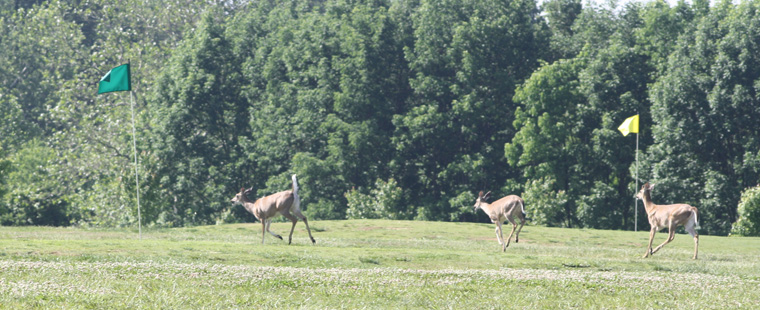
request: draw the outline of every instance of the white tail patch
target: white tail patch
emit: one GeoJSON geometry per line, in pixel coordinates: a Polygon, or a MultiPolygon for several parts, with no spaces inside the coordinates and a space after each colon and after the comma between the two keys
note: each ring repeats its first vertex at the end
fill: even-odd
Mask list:
{"type": "Polygon", "coordinates": [[[697,230],[701,228],[698,221],[698,217],[697,212],[692,212],[692,216],[694,220],[695,225],[695,229],[697,230]]]}
{"type": "Polygon", "coordinates": [[[293,174],[292,177],[292,182],[293,192],[296,196],[299,188],[298,186],[296,174],[293,174]]]}

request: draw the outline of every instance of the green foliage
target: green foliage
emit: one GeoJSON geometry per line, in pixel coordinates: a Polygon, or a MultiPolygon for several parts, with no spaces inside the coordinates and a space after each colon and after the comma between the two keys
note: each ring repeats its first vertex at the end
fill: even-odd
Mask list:
{"type": "Polygon", "coordinates": [[[754,42],[760,39],[758,12],[760,5],[756,2],[746,2],[735,7],[725,4],[712,9],[708,15],[700,19],[695,31],[681,36],[676,49],[668,59],[667,72],[652,87],[652,110],[654,144],[647,153],[645,161],[655,163],[650,165],[653,181],[661,186],[656,201],[689,203],[699,208],[703,233],[726,234],[737,217],[736,209],[742,189],[755,185],[760,177],[760,167],[753,158],[760,145],[760,128],[754,125],[759,117],[757,81],[760,77],[760,72],[754,64],[760,63],[758,47],[754,42]]]}
{"type": "Polygon", "coordinates": [[[748,188],[742,192],[741,199],[738,206],[738,220],[732,225],[731,234],[742,236],[760,236],[760,186],[755,186],[757,187],[748,188]]]}
{"type": "Polygon", "coordinates": [[[15,146],[33,138],[52,134],[61,129],[47,110],[56,106],[61,97],[58,92],[62,81],[70,80],[80,68],[84,60],[78,53],[78,47],[83,38],[82,33],[75,23],[66,18],[67,5],[59,1],[51,1],[45,4],[17,10],[14,14],[3,14],[0,18],[0,78],[0,104],[0,116],[3,120],[1,133],[3,134],[2,142],[7,149],[16,149],[8,144],[15,146]]]}
{"type": "MultiPolygon", "coordinates": [[[[6,153],[0,145],[0,198],[3,198],[7,190],[7,184],[6,177],[10,170],[11,165],[11,161],[5,158],[6,153]]],[[[7,210],[4,199],[0,199],[0,208],[7,210]]],[[[0,211],[0,216],[6,212],[8,211],[0,211]]]]}
{"type": "MultiPolygon", "coordinates": [[[[301,189],[298,193],[301,197],[302,210],[305,210],[306,214],[315,219],[345,219],[345,208],[344,198],[340,196],[346,183],[338,172],[336,163],[328,160],[322,160],[308,153],[297,153],[293,159],[293,170],[298,175],[298,179],[301,189]]],[[[283,180],[290,180],[290,175],[285,172],[276,177],[271,178],[273,184],[283,184],[283,180]]],[[[269,189],[266,193],[274,192],[279,190],[269,189]]]]}
{"type": "MultiPolygon", "coordinates": [[[[193,223],[214,223],[221,210],[226,207],[236,188],[242,187],[250,170],[250,165],[243,161],[238,161],[238,155],[243,153],[237,141],[238,137],[249,136],[247,106],[240,96],[240,91],[244,86],[238,63],[232,53],[231,44],[224,34],[224,16],[220,10],[209,10],[202,18],[197,27],[176,50],[163,74],[159,77],[156,91],[150,101],[151,114],[155,127],[152,136],[156,159],[155,175],[148,181],[159,186],[156,202],[147,205],[147,215],[155,214],[167,225],[183,225],[193,223]]],[[[149,223],[157,219],[148,217],[149,223]]]]}
{"type": "Polygon", "coordinates": [[[504,145],[506,159],[510,164],[521,168],[525,180],[525,201],[538,209],[537,222],[553,226],[574,226],[576,221],[574,213],[575,206],[573,201],[568,201],[566,196],[568,192],[574,192],[582,175],[571,174],[571,170],[582,171],[576,168],[580,163],[575,152],[582,151],[581,138],[577,134],[577,129],[573,128],[575,108],[579,106],[582,99],[578,89],[578,73],[583,63],[580,59],[569,61],[559,61],[553,64],[544,66],[536,71],[526,83],[519,87],[514,98],[525,106],[517,109],[514,127],[519,130],[511,142],[504,145]],[[537,201],[529,202],[528,196],[537,201]]]}
{"type": "Polygon", "coordinates": [[[314,220],[365,217],[463,221],[486,221],[482,214],[471,212],[472,195],[479,190],[524,195],[538,223],[553,226],[633,229],[634,141],[615,130],[626,116],[641,115],[639,181],[658,183],[655,202],[687,202],[699,208],[704,234],[726,234],[737,217],[741,190],[760,181],[759,103],[760,75],[758,0],[734,4],[728,0],[711,6],[704,0],[670,6],[664,1],[588,5],[576,0],[534,1],[386,1],[237,1],[174,0],[0,1],[0,151],[0,216],[10,224],[44,223],[53,225],[132,226],[137,220],[137,189],[140,193],[143,220],[149,225],[174,226],[253,221],[253,216],[228,202],[240,187],[254,187],[256,197],[290,188],[290,174],[299,175],[303,210],[314,220]],[[133,92],[95,96],[95,83],[110,68],[129,61],[133,65],[133,92]],[[132,107],[135,111],[140,189],[136,188],[132,147],[132,107]],[[41,187],[33,190],[26,182],[38,182],[41,187]]]}
{"type": "MultiPolygon", "coordinates": [[[[135,223],[137,218],[132,161],[129,97],[124,94],[95,95],[94,86],[105,71],[131,58],[138,120],[143,107],[141,94],[162,69],[172,47],[180,41],[184,25],[192,25],[203,1],[122,1],[115,5],[111,1],[42,1],[36,6],[25,6],[12,14],[1,14],[0,50],[0,137],[0,144],[12,153],[35,152],[40,144],[54,151],[56,156],[44,163],[47,181],[52,182],[54,194],[15,189],[17,194],[8,193],[0,203],[19,210],[34,210],[27,205],[44,205],[48,198],[63,201],[48,204],[68,209],[59,218],[44,222],[59,225],[117,226],[135,223]],[[38,139],[38,144],[26,143],[31,139],[38,139]]],[[[26,224],[35,216],[18,215],[26,224]]],[[[148,175],[144,169],[140,169],[143,179],[148,175]]],[[[143,132],[143,127],[138,123],[138,135],[143,132]]],[[[156,196],[148,194],[145,200],[150,201],[156,196]]],[[[24,187],[8,182],[8,186],[24,187]]]]}
{"type": "Polygon", "coordinates": [[[406,220],[413,219],[413,210],[404,197],[404,193],[395,180],[391,179],[385,181],[378,179],[375,183],[374,188],[370,189],[369,194],[363,194],[359,190],[353,189],[345,194],[348,204],[347,215],[348,219],[379,219],[406,220]]]}
{"type": "Polygon", "coordinates": [[[451,220],[451,212],[456,212],[449,202],[450,197],[485,186],[497,187],[514,173],[503,160],[502,145],[510,140],[515,131],[507,126],[514,116],[515,103],[511,100],[516,85],[528,77],[538,65],[548,36],[543,19],[538,15],[533,1],[423,1],[414,16],[414,46],[406,49],[411,78],[409,82],[414,92],[407,109],[394,117],[393,123],[396,128],[393,139],[396,151],[391,170],[402,187],[410,191],[410,200],[420,204],[425,212],[418,212],[418,218],[433,220],[451,220]]]}
{"type": "Polygon", "coordinates": [[[54,150],[43,145],[38,140],[33,140],[24,147],[22,151],[16,153],[5,163],[3,174],[7,179],[8,189],[5,195],[6,201],[4,205],[0,205],[0,225],[40,225],[67,226],[80,215],[72,212],[65,190],[56,184],[54,175],[56,171],[50,166],[56,159],[56,155],[54,150]]]}
{"type": "Polygon", "coordinates": [[[542,8],[545,13],[549,29],[551,30],[552,36],[550,43],[551,50],[553,54],[549,60],[572,58],[581,50],[583,41],[574,37],[575,33],[573,26],[583,12],[583,7],[580,0],[550,0],[542,2],[542,8]]]}
{"type": "Polygon", "coordinates": [[[532,223],[549,226],[573,226],[570,222],[573,218],[566,214],[567,207],[569,202],[567,193],[563,190],[555,191],[555,185],[556,181],[549,176],[544,178],[531,180],[525,185],[525,189],[522,196],[526,204],[526,210],[528,217],[532,219],[532,223]]]}

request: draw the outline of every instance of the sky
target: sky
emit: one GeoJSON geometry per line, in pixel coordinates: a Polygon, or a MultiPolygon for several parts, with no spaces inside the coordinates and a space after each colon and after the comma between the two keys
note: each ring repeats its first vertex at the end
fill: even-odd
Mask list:
{"type": "MultiPolygon", "coordinates": [[[[625,4],[631,2],[646,3],[651,2],[657,0],[581,0],[585,8],[589,3],[597,5],[603,5],[608,3],[611,1],[618,1],[617,5],[618,9],[622,8],[625,4]]],[[[667,3],[672,7],[676,5],[680,0],[663,0],[667,3]]],[[[711,6],[717,3],[724,1],[722,0],[709,0],[711,6]]],[[[747,0],[730,0],[735,4],[739,3],[747,0]]],[[[543,1],[549,1],[547,0],[537,0],[539,7],[543,1]]],[[[693,0],[685,0],[686,3],[693,3],[693,0]]]]}
{"type": "MultiPolygon", "coordinates": [[[[617,0],[618,2],[618,6],[622,6],[626,3],[631,2],[634,2],[645,3],[650,2],[655,0],[617,0]]],[[[597,4],[603,4],[608,2],[611,0],[583,0],[581,1],[585,4],[584,5],[588,2],[594,3],[597,4]]],[[[670,6],[674,6],[678,1],[679,0],[665,0],[670,6]]],[[[692,1],[690,0],[686,0],[686,2],[691,3],[692,1]]],[[[710,0],[713,1],[715,0],[710,0]]]]}
{"type": "MultiPolygon", "coordinates": [[[[616,0],[619,2],[618,5],[621,6],[629,2],[634,2],[645,3],[650,2],[655,0],[616,0]]],[[[607,2],[611,0],[582,0],[583,3],[592,2],[592,3],[601,4],[602,4],[607,2]]],[[[665,0],[665,2],[669,4],[671,7],[676,5],[679,1],[680,0],[665,0]]],[[[710,0],[708,1],[712,4],[722,1],[723,0],[710,0]]],[[[735,0],[731,1],[734,3],[738,3],[742,0],[735,0]]],[[[686,3],[693,3],[693,1],[691,0],[685,0],[686,3]]],[[[540,2],[543,0],[537,0],[540,2]]]]}
{"type": "MultiPolygon", "coordinates": [[[[646,3],[651,2],[657,0],[581,0],[585,8],[589,3],[600,6],[608,3],[611,1],[617,1],[617,9],[623,8],[626,3],[633,2],[646,3]]],[[[667,3],[672,7],[676,5],[679,0],[663,0],[667,3]]],[[[538,7],[540,7],[544,1],[549,1],[547,0],[537,0],[538,7]]],[[[720,0],[708,0],[712,3],[718,1],[722,1],[720,0]]],[[[688,3],[692,3],[692,0],[684,0],[688,3]]],[[[735,2],[741,0],[734,0],[735,2]]]]}

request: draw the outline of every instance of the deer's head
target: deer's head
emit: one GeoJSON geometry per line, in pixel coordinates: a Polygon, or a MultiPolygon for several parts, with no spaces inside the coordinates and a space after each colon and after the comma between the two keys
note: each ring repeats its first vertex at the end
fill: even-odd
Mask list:
{"type": "Polygon", "coordinates": [[[637,199],[644,200],[644,197],[649,197],[651,192],[653,189],[655,185],[656,184],[651,184],[651,186],[648,182],[644,184],[636,196],[637,199]]]}
{"type": "Polygon", "coordinates": [[[483,194],[483,191],[480,191],[478,197],[475,202],[474,209],[474,211],[476,211],[481,208],[482,203],[486,203],[486,202],[490,197],[490,191],[485,194],[483,194]]]}
{"type": "Polygon", "coordinates": [[[231,203],[236,204],[244,204],[242,203],[248,200],[247,196],[253,189],[253,187],[248,189],[242,188],[240,189],[239,193],[238,193],[231,199],[231,203]]]}

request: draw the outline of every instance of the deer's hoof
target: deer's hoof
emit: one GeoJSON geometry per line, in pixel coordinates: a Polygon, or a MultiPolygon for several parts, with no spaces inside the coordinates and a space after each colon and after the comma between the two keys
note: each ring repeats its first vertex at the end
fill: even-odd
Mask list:
{"type": "Polygon", "coordinates": [[[314,238],[311,238],[312,243],[315,244],[316,244],[316,242],[314,238]]]}
{"type": "Polygon", "coordinates": [[[283,239],[281,236],[277,235],[276,237],[280,239],[280,240],[284,240],[283,239]]]}

